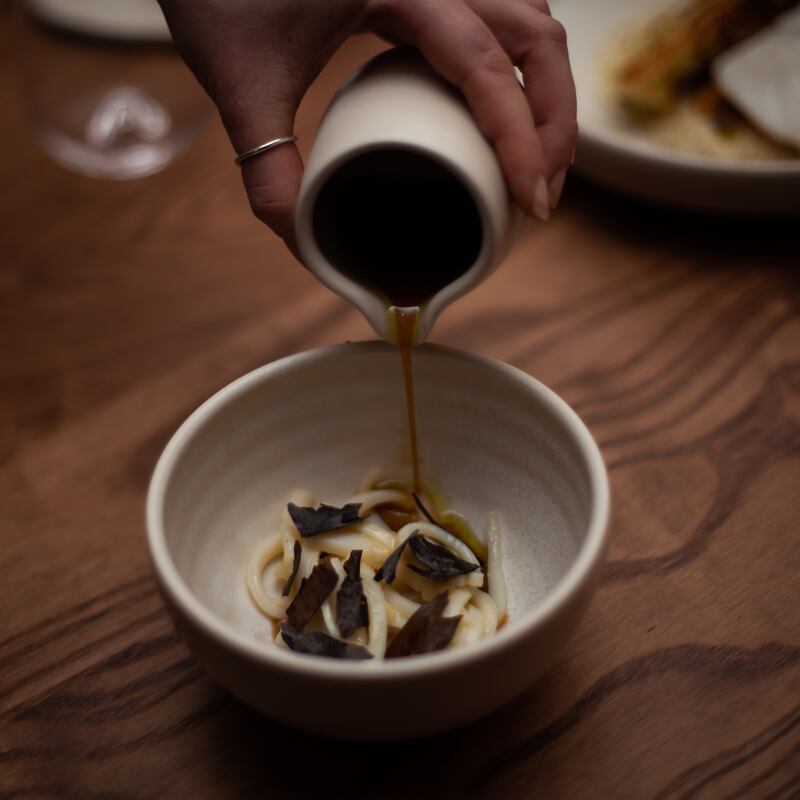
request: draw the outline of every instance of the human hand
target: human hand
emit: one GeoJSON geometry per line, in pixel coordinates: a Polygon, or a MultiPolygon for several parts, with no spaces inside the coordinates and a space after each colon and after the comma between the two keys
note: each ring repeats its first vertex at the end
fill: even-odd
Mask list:
{"type": "MultiPolygon", "coordinates": [[[[236,152],[241,153],[265,141],[292,133],[297,109],[311,82],[346,38],[358,30],[371,30],[391,41],[415,46],[439,73],[462,91],[482,132],[493,145],[515,202],[527,213],[545,221],[557,203],[577,139],[576,102],[563,27],[550,16],[546,0],[256,0],[159,0],[179,51],[216,104],[236,152]],[[513,67],[522,70],[526,89],[521,92],[513,67]]],[[[295,254],[294,213],[304,166],[295,145],[287,143],[242,163],[243,179],[254,214],[279,234],[295,254]]]]}

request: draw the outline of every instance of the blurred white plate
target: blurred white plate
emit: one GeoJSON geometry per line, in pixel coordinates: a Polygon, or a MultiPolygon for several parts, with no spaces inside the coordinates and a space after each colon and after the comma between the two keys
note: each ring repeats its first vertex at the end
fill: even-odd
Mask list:
{"type": "Polygon", "coordinates": [[[583,174],[608,186],[655,201],[692,209],[749,214],[800,213],[800,159],[773,161],[727,161],[675,152],[649,141],[644,134],[629,130],[614,117],[603,87],[603,60],[610,42],[627,29],[667,6],[674,5],[673,0],[551,0],[552,13],[567,29],[571,61],[577,89],[580,134],[575,166],[583,174]]]}
{"type": "Polygon", "coordinates": [[[26,5],[38,16],[55,25],[75,32],[116,39],[129,40],[170,41],[170,34],[157,0],[27,0],[26,5]]]}

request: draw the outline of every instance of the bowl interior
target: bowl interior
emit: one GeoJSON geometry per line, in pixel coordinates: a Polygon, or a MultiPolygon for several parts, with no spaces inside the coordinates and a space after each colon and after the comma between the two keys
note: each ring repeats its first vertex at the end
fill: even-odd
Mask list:
{"type": "MultiPolygon", "coordinates": [[[[185,423],[172,442],[159,469],[168,476],[163,489],[162,520],[167,553],[187,587],[210,612],[247,639],[266,642],[270,626],[252,604],[245,586],[245,565],[294,487],[308,488],[322,503],[341,504],[355,491],[364,474],[376,466],[407,461],[407,432],[400,362],[396,350],[382,343],[337,346],[292,357],[250,373],[212,398],[185,423]]],[[[572,412],[547,389],[508,365],[427,344],[414,350],[414,373],[423,474],[438,485],[481,534],[487,512],[499,509],[504,519],[503,557],[509,598],[509,628],[516,626],[552,591],[576,559],[587,532],[598,493],[591,476],[591,440],[572,412]]]]}

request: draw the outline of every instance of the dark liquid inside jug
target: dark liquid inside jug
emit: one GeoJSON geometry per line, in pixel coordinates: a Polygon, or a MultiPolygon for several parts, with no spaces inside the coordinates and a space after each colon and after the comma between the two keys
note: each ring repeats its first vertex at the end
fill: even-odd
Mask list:
{"type": "Polygon", "coordinates": [[[477,207],[470,193],[450,171],[428,157],[410,151],[397,149],[367,152],[345,163],[325,182],[314,207],[313,224],[315,239],[325,258],[347,277],[384,297],[388,305],[403,307],[419,306],[470,269],[477,259],[482,245],[482,225],[477,207]]]}
{"type": "Polygon", "coordinates": [[[466,273],[477,260],[483,243],[482,225],[478,208],[468,190],[448,169],[424,155],[403,149],[380,149],[357,156],[337,169],[321,189],[314,208],[313,227],[316,241],[324,257],[347,277],[373,291],[385,300],[391,328],[401,356],[409,428],[414,492],[421,487],[411,358],[411,350],[416,341],[420,310],[431,297],[466,273]]]}

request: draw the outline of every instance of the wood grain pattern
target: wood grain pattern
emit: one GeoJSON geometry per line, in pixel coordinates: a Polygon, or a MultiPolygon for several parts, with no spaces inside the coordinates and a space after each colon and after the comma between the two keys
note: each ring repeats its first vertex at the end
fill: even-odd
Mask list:
{"type": "MultiPolygon", "coordinates": [[[[501,357],[539,377],[573,404],[598,438],[610,468],[615,502],[612,545],[603,581],[585,622],[561,663],[516,703],[478,724],[428,741],[358,748],[358,784],[340,768],[354,746],[316,741],[258,717],[219,689],[197,668],[171,628],[149,573],[143,538],[143,499],[154,460],[177,424],[205,397],[246,370],[301,349],[370,335],[358,314],[318,285],[250,215],[223,131],[215,123],[185,157],[160,175],[131,183],[100,183],[70,175],[48,162],[31,141],[10,60],[8,19],[0,21],[0,97],[4,113],[0,153],[0,509],[0,599],[0,798],[150,798],[447,797],[494,798],[787,798],[800,796],[800,641],[798,517],[800,513],[800,298],[796,220],[752,222],[697,218],[641,206],[570,178],[562,205],[549,224],[538,227],[487,283],[444,314],[433,339],[501,357]]],[[[313,88],[296,127],[306,148],[331,90],[379,44],[357,37],[341,51],[313,88]]]]}

